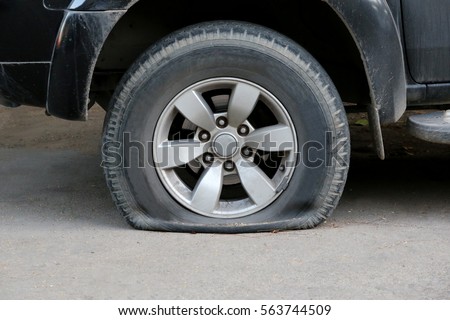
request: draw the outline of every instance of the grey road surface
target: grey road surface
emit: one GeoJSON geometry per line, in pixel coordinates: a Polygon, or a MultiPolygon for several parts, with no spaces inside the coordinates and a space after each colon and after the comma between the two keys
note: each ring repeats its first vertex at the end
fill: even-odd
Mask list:
{"type": "MultiPolygon", "coordinates": [[[[0,299],[450,299],[450,149],[444,146],[436,153],[433,145],[425,145],[420,151],[407,139],[390,148],[390,158],[382,163],[366,152],[368,142],[361,138],[361,145],[355,145],[348,183],[339,207],[326,223],[312,230],[273,233],[232,235],[164,233],[137,231],[130,228],[115,209],[103,179],[97,145],[102,115],[98,112],[94,125],[68,124],[64,121],[42,119],[37,125],[35,110],[5,112],[0,117],[9,119],[0,130],[0,149],[0,299]],[[31,119],[28,127],[24,127],[25,111],[31,119]]],[[[393,129],[392,139],[405,136],[399,125],[393,129]]],[[[368,128],[354,128],[362,132],[368,128]]]]}

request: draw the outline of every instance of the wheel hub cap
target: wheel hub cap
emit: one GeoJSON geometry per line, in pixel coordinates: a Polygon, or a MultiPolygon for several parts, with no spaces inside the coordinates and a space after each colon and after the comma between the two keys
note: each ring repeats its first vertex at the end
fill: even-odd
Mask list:
{"type": "Polygon", "coordinates": [[[213,144],[213,150],[216,155],[223,158],[229,158],[233,156],[236,152],[238,148],[238,142],[236,138],[231,134],[227,133],[222,133],[224,134],[220,134],[214,139],[213,144]]]}

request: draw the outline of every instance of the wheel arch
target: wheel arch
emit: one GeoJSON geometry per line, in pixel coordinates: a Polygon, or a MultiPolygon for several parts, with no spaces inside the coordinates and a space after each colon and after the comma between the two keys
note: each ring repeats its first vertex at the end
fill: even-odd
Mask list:
{"type": "Polygon", "coordinates": [[[89,107],[95,102],[90,96],[94,70],[101,50],[110,32],[129,8],[140,0],[43,0],[43,6],[49,10],[58,10],[65,11],[54,46],[51,64],[49,73],[46,109],[48,114],[68,120],[87,120],[89,107]]]}
{"type": "Polygon", "coordinates": [[[406,109],[406,76],[403,48],[399,31],[391,10],[386,0],[366,1],[349,2],[344,0],[325,0],[342,19],[352,36],[359,49],[368,80],[373,107],[379,111],[381,123],[388,123],[397,121],[406,109]]]}
{"type": "MultiPolygon", "coordinates": [[[[345,102],[370,105],[369,112],[376,127],[383,123],[395,122],[402,115],[406,107],[406,85],[403,54],[398,30],[386,0],[349,2],[344,0],[305,1],[280,0],[266,5],[258,16],[251,12],[233,10],[233,5],[238,5],[238,1],[230,0],[229,5],[220,12],[210,9],[205,0],[198,1],[194,4],[179,0],[170,3],[133,0],[99,1],[73,1],[67,10],[55,47],[51,72],[47,108],[50,114],[68,119],[79,120],[86,119],[90,95],[111,92],[121,76],[136,58],[151,44],[178,28],[191,24],[208,20],[219,19],[244,20],[265,25],[294,39],[315,57],[329,74],[345,102]],[[199,14],[185,14],[188,9],[199,14]],[[61,76],[69,80],[62,83],[61,76]],[[178,17],[173,12],[180,12],[178,17]],[[175,5],[179,10],[173,11],[175,5]]],[[[261,2],[251,0],[251,4],[256,5],[261,2]]]]}
{"type": "MultiPolygon", "coordinates": [[[[135,1],[128,11],[118,22],[105,42],[98,58],[95,69],[97,77],[94,77],[92,90],[108,88],[111,90],[120,79],[117,75],[111,74],[113,81],[104,75],[110,70],[125,72],[138,57],[152,44],[171,33],[186,26],[202,22],[216,20],[232,20],[249,22],[259,24],[273,29],[293,39],[313,55],[321,64],[333,80],[345,102],[362,105],[368,104],[370,100],[369,86],[360,52],[354,39],[339,15],[326,2],[313,0],[303,1],[282,0],[281,4],[272,0],[256,15],[249,9],[236,8],[241,3],[237,0],[228,1],[229,6],[220,12],[214,11],[207,7],[208,0],[201,0],[194,3],[187,3],[181,0],[177,0],[169,4],[164,2],[152,3],[141,1],[135,1]],[[173,6],[178,7],[178,13],[174,13],[173,6]],[[340,50],[335,50],[338,45],[340,50]]],[[[250,4],[258,5],[261,1],[249,0],[250,4]]]]}

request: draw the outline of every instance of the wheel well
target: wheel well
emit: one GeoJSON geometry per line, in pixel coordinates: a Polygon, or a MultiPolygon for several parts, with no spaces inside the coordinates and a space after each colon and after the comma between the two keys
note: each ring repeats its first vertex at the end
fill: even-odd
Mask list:
{"type": "Polygon", "coordinates": [[[129,10],[115,26],[105,43],[98,59],[92,83],[91,92],[100,104],[106,105],[120,78],[140,54],[155,42],[172,32],[189,25],[201,22],[215,20],[240,20],[259,24],[273,29],[289,37],[301,45],[315,57],[331,77],[345,103],[360,104],[367,104],[370,100],[368,85],[364,67],[359,51],[345,25],[335,13],[325,2],[313,0],[301,1],[283,0],[264,2],[253,0],[248,1],[248,5],[244,8],[239,0],[230,0],[220,6],[205,0],[193,1],[174,0],[176,1],[139,1],[129,10]]]}

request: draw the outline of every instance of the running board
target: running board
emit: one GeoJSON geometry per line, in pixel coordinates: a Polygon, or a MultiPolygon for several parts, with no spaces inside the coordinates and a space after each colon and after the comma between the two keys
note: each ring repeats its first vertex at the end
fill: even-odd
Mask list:
{"type": "Polygon", "coordinates": [[[408,117],[407,127],[410,134],[420,139],[431,142],[443,144],[450,144],[450,110],[442,111],[424,114],[415,115],[408,117]]]}

